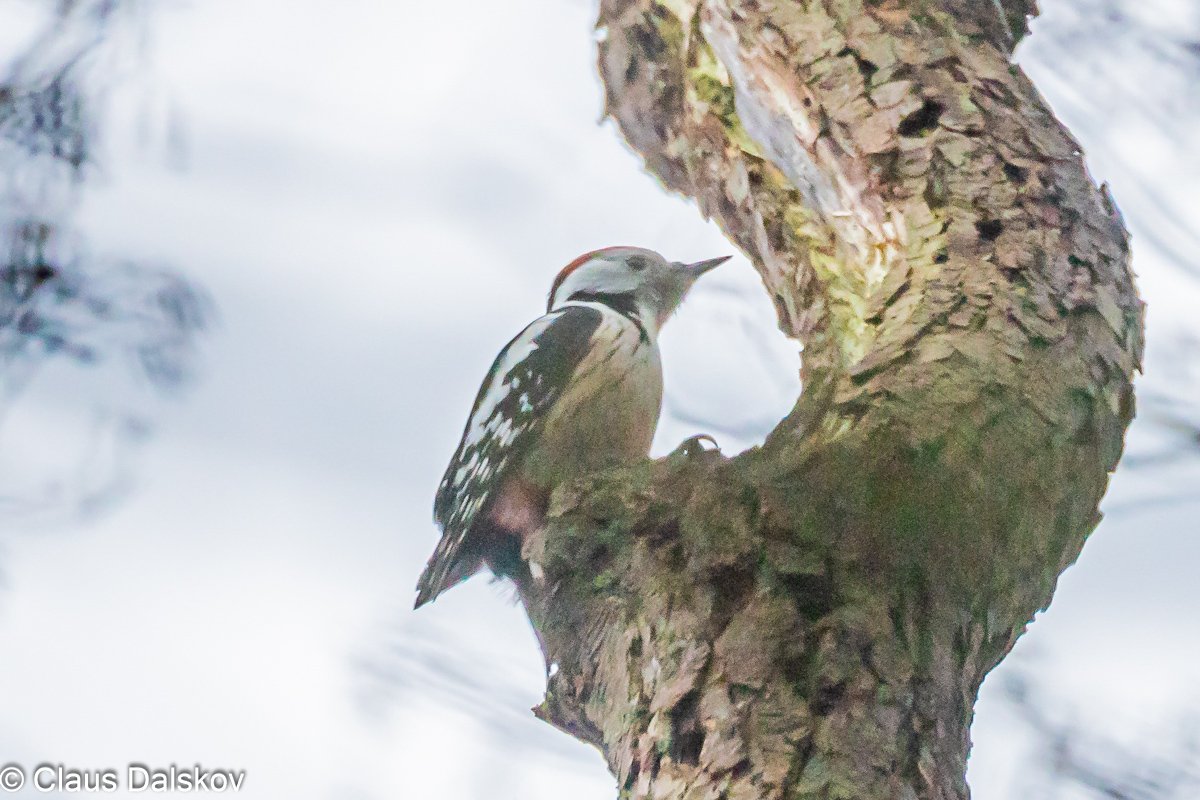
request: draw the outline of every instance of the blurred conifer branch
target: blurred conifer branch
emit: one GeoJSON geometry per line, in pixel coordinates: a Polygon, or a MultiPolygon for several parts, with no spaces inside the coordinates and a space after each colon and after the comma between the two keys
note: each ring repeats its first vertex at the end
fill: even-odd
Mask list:
{"type": "MultiPolygon", "coordinates": [[[[120,64],[146,15],[144,5],[128,0],[55,1],[40,33],[2,69],[0,80],[0,425],[40,369],[52,359],[65,359],[84,368],[123,364],[134,372],[135,384],[159,393],[183,387],[194,371],[199,334],[206,329],[213,308],[205,293],[179,274],[160,267],[92,256],[72,222],[86,178],[99,166],[96,155],[106,91],[120,74],[120,64]]],[[[125,432],[149,430],[146,414],[130,409],[108,410],[98,416],[125,432]]],[[[25,508],[31,504],[0,485],[0,509],[25,508]]],[[[96,492],[67,492],[75,505],[93,504],[96,492]]],[[[113,481],[79,476],[83,484],[109,486],[113,481]]],[[[116,437],[127,444],[145,435],[116,437]]]]}
{"type": "Polygon", "coordinates": [[[1065,796],[1107,798],[1111,800],[1190,800],[1200,792],[1200,744],[1196,741],[1194,721],[1186,722],[1177,730],[1142,739],[1139,748],[1088,733],[1077,724],[1055,719],[1029,676],[1018,672],[1005,682],[1005,693],[1034,736],[1036,759],[1041,761],[1042,773],[1031,775],[1030,796],[1048,799],[1065,796]]]}

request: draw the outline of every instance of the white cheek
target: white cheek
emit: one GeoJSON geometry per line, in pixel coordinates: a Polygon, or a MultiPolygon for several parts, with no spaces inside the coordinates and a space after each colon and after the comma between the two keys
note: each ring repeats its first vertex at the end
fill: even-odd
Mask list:
{"type": "Polygon", "coordinates": [[[624,267],[606,263],[593,267],[581,268],[569,276],[556,294],[556,301],[562,302],[576,292],[582,291],[617,294],[636,290],[640,282],[638,274],[633,273],[624,267]]]}

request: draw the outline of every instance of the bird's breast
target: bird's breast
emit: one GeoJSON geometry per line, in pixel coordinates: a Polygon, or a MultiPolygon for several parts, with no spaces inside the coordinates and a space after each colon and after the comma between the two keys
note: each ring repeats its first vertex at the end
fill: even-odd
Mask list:
{"type": "Polygon", "coordinates": [[[593,335],[593,345],[579,364],[568,386],[547,417],[539,448],[530,465],[537,471],[546,471],[546,476],[532,475],[538,483],[554,484],[556,476],[578,474],[610,466],[648,454],[661,409],[662,379],[660,359],[656,343],[637,323],[614,311],[606,311],[604,320],[593,335]]]}

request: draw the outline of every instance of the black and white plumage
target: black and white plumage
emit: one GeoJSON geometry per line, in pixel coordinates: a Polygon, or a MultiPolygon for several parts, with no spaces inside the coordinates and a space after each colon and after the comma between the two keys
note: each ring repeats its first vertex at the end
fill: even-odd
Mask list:
{"type": "Polygon", "coordinates": [[[699,275],[728,259],[720,258],[691,265],[669,262],[653,251],[620,246],[585,254],[560,271],[551,290],[547,314],[532,322],[501,351],[480,388],[461,440],[438,489],[433,516],[444,534],[418,583],[417,608],[487,565],[493,572],[521,578],[529,572],[519,553],[525,536],[543,524],[550,493],[557,484],[648,454],[661,406],[662,380],[656,334],[699,275]]]}

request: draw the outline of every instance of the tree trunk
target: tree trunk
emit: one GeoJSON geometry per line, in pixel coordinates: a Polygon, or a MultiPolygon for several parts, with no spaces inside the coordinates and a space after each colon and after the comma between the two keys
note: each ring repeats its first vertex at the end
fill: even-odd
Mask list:
{"type": "Polygon", "coordinates": [[[610,115],[663,184],[695,199],[753,261],[775,302],[782,330],[803,343],[803,396],[763,446],[730,459],[695,445],[555,493],[549,526],[525,548],[542,577],[519,588],[555,671],[538,715],[603,750],[623,797],[752,800],[771,798],[967,798],[965,771],[974,701],[983,676],[1008,652],[1099,521],[1098,506],[1133,412],[1132,374],[1140,365],[1143,311],[1132,283],[1125,227],[1106,190],[1091,183],[1079,149],[1010,57],[1033,0],[602,0],[600,62],[610,115]]]}

